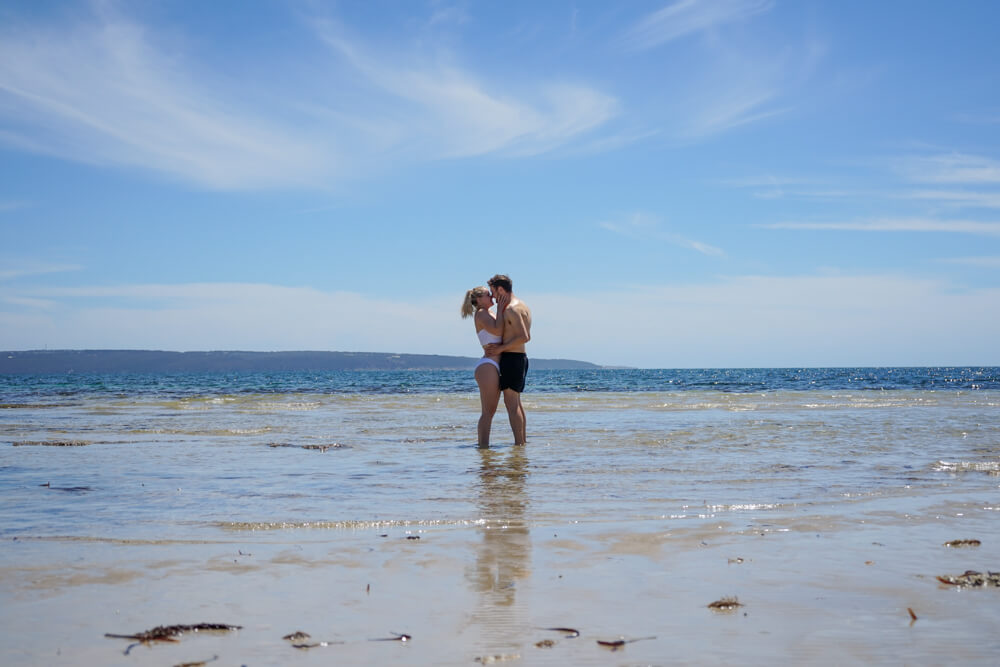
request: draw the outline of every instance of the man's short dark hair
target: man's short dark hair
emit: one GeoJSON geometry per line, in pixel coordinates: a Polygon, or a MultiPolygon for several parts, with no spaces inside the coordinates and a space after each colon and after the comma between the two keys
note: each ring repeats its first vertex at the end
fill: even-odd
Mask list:
{"type": "Polygon", "coordinates": [[[491,288],[500,287],[512,294],[512,281],[508,276],[501,274],[497,274],[487,282],[491,288]]]}

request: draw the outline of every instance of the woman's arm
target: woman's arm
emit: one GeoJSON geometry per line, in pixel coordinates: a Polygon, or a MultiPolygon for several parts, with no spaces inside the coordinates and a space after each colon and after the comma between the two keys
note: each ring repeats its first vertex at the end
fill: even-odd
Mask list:
{"type": "Polygon", "coordinates": [[[509,296],[504,296],[497,299],[497,315],[495,317],[486,310],[481,310],[477,312],[476,317],[479,322],[488,333],[499,336],[502,338],[504,334],[504,312],[509,302],[509,296]]]}

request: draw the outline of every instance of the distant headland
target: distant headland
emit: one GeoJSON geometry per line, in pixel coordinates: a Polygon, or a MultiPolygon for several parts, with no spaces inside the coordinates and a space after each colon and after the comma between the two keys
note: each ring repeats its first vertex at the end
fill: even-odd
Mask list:
{"type": "MultiPolygon", "coordinates": [[[[255,352],[243,351],[204,351],[182,352],[146,350],[30,350],[0,352],[0,374],[123,373],[218,372],[337,371],[376,370],[470,370],[474,368],[477,358],[439,355],[322,351],[255,352]]],[[[599,365],[577,360],[530,358],[532,370],[559,370],[600,369],[599,365]]]]}

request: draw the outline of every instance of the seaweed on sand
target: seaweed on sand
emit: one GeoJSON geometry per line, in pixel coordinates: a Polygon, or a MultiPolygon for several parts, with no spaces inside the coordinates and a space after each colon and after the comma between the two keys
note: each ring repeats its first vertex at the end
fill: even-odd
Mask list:
{"type": "Polygon", "coordinates": [[[241,629],[241,626],[213,623],[201,623],[192,625],[157,626],[151,629],[134,634],[124,634],[104,633],[106,638],[130,639],[136,642],[127,647],[125,651],[126,656],[136,645],[154,642],[178,642],[177,638],[186,633],[209,632],[227,632],[241,629]]]}
{"type": "Polygon", "coordinates": [[[732,596],[734,597],[724,597],[718,600],[711,602],[706,606],[714,611],[727,612],[734,611],[738,608],[744,605],[738,601],[738,597],[732,596]]]}
{"type": "Polygon", "coordinates": [[[960,575],[941,575],[937,576],[938,581],[945,584],[963,587],[1000,587],[1000,572],[990,572],[982,573],[975,571],[969,570],[960,575]]]}

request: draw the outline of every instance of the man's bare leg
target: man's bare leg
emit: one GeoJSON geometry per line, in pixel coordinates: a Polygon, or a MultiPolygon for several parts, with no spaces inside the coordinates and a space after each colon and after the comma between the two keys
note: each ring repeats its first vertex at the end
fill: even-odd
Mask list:
{"type": "Polygon", "coordinates": [[[515,445],[526,445],[526,418],[520,398],[520,393],[510,389],[503,390],[504,403],[507,410],[510,423],[515,442],[515,445]]]}

